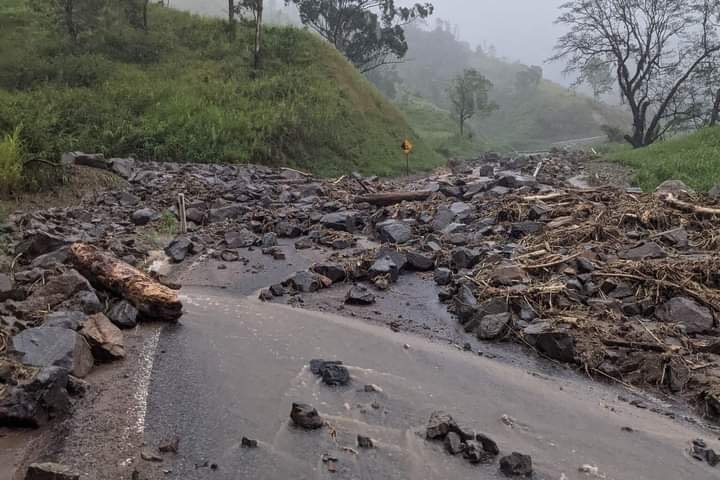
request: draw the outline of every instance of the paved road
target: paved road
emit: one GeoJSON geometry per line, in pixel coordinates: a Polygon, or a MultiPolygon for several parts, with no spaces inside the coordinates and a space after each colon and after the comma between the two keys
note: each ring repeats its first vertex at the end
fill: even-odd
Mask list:
{"type": "Polygon", "coordinates": [[[151,478],[196,479],[319,479],[323,478],[398,479],[497,478],[497,466],[472,466],[443,452],[441,446],[428,443],[422,438],[422,428],[432,409],[443,408],[496,439],[504,452],[519,451],[533,455],[538,479],[588,479],[577,470],[581,464],[596,465],[607,479],[662,480],[717,478],[717,471],[693,460],[684,452],[689,440],[699,435],[688,427],[618,401],[615,390],[581,381],[546,378],[518,368],[359,321],[277,305],[270,305],[228,290],[194,287],[184,290],[187,313],[179,327],[165,327],[160,337],[145,421],[145,440],[152,447],[177,434],[180,438],[180,454],[145,470],[151,478]],[[311,358],[341,359],[349,365],[354,379],[352,387],[334,390],[319,383],[306,366],[311,358]],[[291,402],[300,400],[314,404],[338,432],[335,441],[326,430],[310,433],[296,430],[287,423],[291,402]],[[354,447],[357,433],[368,435],[379,441],[377,450],[349,452],[342,447],[354,447]],[[338,473],[330,474],[321,460],[323,453],[338,457],[338,473]],[[257,451],[240,448],[242,435],[261,440],[257,451]],[[384,391],[378,395],[357,391],[365,384],[376,384],[384,391]],[[512,427],[500,420],[504,414],[516,419],[512,427]],[[635,432],[621,430],[630,426],[635,432]]]}

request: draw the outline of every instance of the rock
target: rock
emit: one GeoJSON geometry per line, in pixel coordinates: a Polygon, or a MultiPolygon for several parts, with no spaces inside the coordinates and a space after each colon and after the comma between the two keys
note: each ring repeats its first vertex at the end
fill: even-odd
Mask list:
{"type": "Polygon", "coordinates": [[[323,285],[318,274],[307,271],[298,272],[290,278],[283,282],[283,286],[291,288],[298,292],[307,293],[314,292],[321,289],[323,285]]]}
{"type": "Polygon", "coordinates": [[[246,228],[243,228],[242,230],[225,233],[224,238],[227,247],[231,249],[244,248],[250,247],[256,244],[259,239],[255,234],[246,228]]]}
{"type": "Polygon", "coordinates": [[[184,236],[179,236],[172,241],[165,249],[166,255],[175,263],[179,263],[185,260],[185,259],[194,249],[193,242],[188,238],[184,236]]]}
{"type": "Polygon", "coordinates": [[[426,438],[430,440],[440,439],[444,439],[447,434],[454,427],[455,423],[451,415],[443,411],[434,411],[430,416],[426,430],[426,438]]]}
{"type": "Polygon", "coordinates": [[[89,373],[93,366],[93,358],[90,348],[84,338],[77,333],[69,329],[54,327],[38,327],[25,330],[11,339],[9,349],[18,360],[28,365],[40,367],[56,366],[64,368],[76,377],[83,378],[89,373]]]}
{"type": "Polygon", "coordinates": [[[527,216],[529,220],[538,220],[553,210],[549,207],[541,204],[535,204],[529,208],[527,216]]]}
{"type": "Polygon", "coordinates": [[[434,279],[437,285],[442,286],[447,285],[451,283],[453,276],[453,272],[446,268],[438,268],[434,274],[434,279]]]}
{"type": "Polygon", "coordinates": [[[56,250],[39,256],[32,261],[30,265],[33,268],[41,268],[48,269],[55,268],[59,265],[65,263],[69,255],[69,249],[66,247],[61,247],[56,250]]]}
{"type": "Polygon", "coordinates": [[[387,275],[390,281],[394,282],[398,279],[400,271],[399,267],[393,262],[389,255],[375,261],[368,271],[368,278],[373,279],[376,277],[387,275]]]}
{"type": "Polygon", "coordinates": [[[708,192],[708,196],[713,200],[717,200],[720,199],[720,184],[716,184],[718,185],[714,185],[708,192]]]}
{"type": "Polygon", "coordinates": [[[661,322],[678,323],[684,326],[688,334],[703,333],[707,332],[713,329],[714,325],[714,319],[711,311],[707,308],[697,303],[696,301],[686,297],[675,297],[656,308],[655,315],[661,322]]]}
{"type": "Polygon", "coordinates": [[[576,259],[576,265],[579,273],[592,273],[595,269],[595,265],[589,260],[586,258],[580,257],[576,259]]]}
{"type": "Polygon", "coordinates": [[[374,448],[374,444],[373,440],[369,437],[361,435],[357,435],[357,441],[358,447],[367,449],[374,448]]]}
{"type": "Polygon", "coordinates": [[[125,356],[124,340],[123,335],[119,328],[112,323],[105,315],[100,313],[89,317],[82,325],[79,332],[87,341],[91,349],[93,356],[97,361],[102,362],[111,361],[124,358],[125,356]]]}
{"type": "Polygon", "coordinates": [[[160,214],[154,210],[149,208],[144,208],[134,212],[131,216],[131,220],[134,225],[139,226],[143,226],[147,224],[160,218],[160,214]]]}
{"type": "Polygon", "coordinates": [[[490,177],[494,175],[494,169],[493,165],[487,164],[483,164],[485,165],[481,165],[478,169],[477,174],[482,177],[490,177]]]}
{"type": "Polygon", "coordinates": [[[352,305],[370,305],[376,302],[375,296],[367,287],[360,285],[354,285],[348,292],[345,298],[345,303],[352,305]]]}
{"type": "Polygon", "coordinates": [[[293,403],[290,416],[295,425],[306,430],[312,430],[321,428],[324,424],[324,421],[315,408],[310,405],[302,403],[293,403]]]}
{"type": "Polygon", "coordinates": [[[54,463],[34,463],[29,466],[24,480],[79,480],[80,474],[76,472],[70,467],[65,465],[54,463]]]}
{"type": "Polygon", "coordinates": [[[543,223],[530,221],[524,221],[522,222],[518,222],[511,224],[510,236],[514,238],[519,238],[529,234],[531,234],[539,232],[543,229],[544,225],[543,223]]]}
{"type": "Polygon", "coordinates": [[[179,450],[180,439],[177,435],[164,441],[159,447],[159,453],[172,453],[177,454],[179,450]]]}
{"type": "Polygon", "coordinates": [[[451,210],[445,207],[440,207],[437,211],[431,222],[431,227],[434,231],[439,232],[445,229],[449,225],[453,222],[456,216],[451,210]]]}
{"type": "Polygon", "coordinates": [[[456,216],[463,216],[468,214],[473,211],[473,207],[465,202],[456,202],[450,205],[450,211],[456,216]]]}
{"type": "Polygon", "coordinates": [[[486,435],[479,432],[476,436],[476,441],[480,442],[482,446],[483,450],[492,455],[498,455],[500,452],[499,448],[496,442],[492,439],[486,435]]]}
{"type": "Polygon", "coordinates": [[[191,208],[186,208],[186,219],[190,222],[200,225],[204,224],[206,219],[206,212],[198,208],[191,208]]]}
{"type": "Polygon", "coordinates": [[[240,259],[239,253],[233,250],[224,250],[220,253],[220,257],[223,261],[230,262],[236,262],[240,259]]]}
{"type": "Polygon", "coordinates": [[[477,335],[480,340],[495,340],[505,335],[510,327],[512,316],[509,312],[483,316],[477,329],[477,335]]]}
{"type": "Polygon", "coordinates": [[[665,251],[655,242],[651,241],[643,242],[634,247],[619,254],[620,258],[627,260],[641,260],[665,258],[667,255],[665,251]]]}
{"type": "Polygon", "coordinates": [[[267,301],[271,301],[274,297],[273,293],[268,289],[264,289],[260,291],[258,298],[262,301],[267,302],[267,301]]]}
{"type": "Polygon", "coordinates": [[[69,375],[67,382],[67,390],[70,395],[76,397],[84,397],[87,392],[90,388],[90,383],[82,379],[69,375]]]}
{"type": "Polygon", "coordinates": [[[336,212],[325,215],[320,219],[320,223],[324,226],[331,229],[350,232],[354,232],[362,227],[363,222],[359,212],[352,210],[336,212]]]}
{"type": "Polygon", "coordinates": [[[682,227],[674,229],[667,232],[663,233],[662,238],[663,240],[677,248],[687,248],[689,245],[689,238],[688,233],[686,229],[682,227]]]}
{"type": "Polygon", "coordinates": [[[244,436],[243,436],[241,440],[241,448],[246,448],[253,449],[258,447],[258,441],[253,439],[250,439],[244,436]]]}
{"type": "Polygon", "coordinates": [[[304,238],[297,241],[296,241],[294,245],[297,250],[303,250],[307,249],[312,248],[313,244],[312,240],[309,238],[304,238]]]}
{"type": "Polygon", "coordinates": [[[19,385],[9,386],[4,396],[0,397],[0,426],[36,428],[46,424],[49,420],[68,413],[70,406],[70,402],[67,389],[68,381],[68,374],[66,368],[56,367],[44,367],[30,382],[19,385]]]}
{"type": "Polygon", "coordinates": [[[109,160],[110,166],[111,171],[123,178],[127,180],[132,176],[133,171],[135,163],[135,160],[131,158],[113,158],[109,160]]]}
{"type": "Polygon", "coordinates": [[[274,232],[270,232],[264,234],[261,240],[261,247],[264,249],[272,248],[278,245],[277,234],[273,233],[274,232]]]}
{"type": "Polygon", "coordinates": [[[666,180],[657,187],[655,191],[659,193],[671,193],[677,195],[691,193],[695,192],[683,182],[679,180],[666,180]]]}
{"type": "Polygon", "coordinates": [[[110,168],[110,162],[101,154],[89,154],[81,152],[68,152],[61,155],[61,163],[65,165],[76,165],[85,166],[98,169],[109,170],[110,168]]]}
{"type": "Polygon", "coordinates": [[[78,239],[62,237],[43,231],[37,231],[26,234],[23,240],[16,246],[15,251],[17,254],[21,253],[28,258],[34,258],[40,255],[51,252],[71,243],[78,239]]]}
{"type": "Polygon", "coordinates": [[[479,262],[480,258],[479,252],[463,247],[455,248],[451,253],[451,264],[454,269],[459,270],[471,268],[479,262]]]}
{"type": "Polygon", "coordinates": [[[485,451],[482,446],[478,441],[470,440],[465,443],[465,447],[463,453],[463,457],[473,464],[484,463],[490,463],[493,461],[494,455],[491,454],[485,451]]]}
{"type": "Polygon", "coordinates": [[[347,368],[336,362],[324,362],[320,368],[319,373],[324,383],[329,386],[346,386],[350,381],[350,374],[347,368]]]}
{"type": "Polygon", "coordinates": [[[312,267],[313,271],[330,279],[334,283],[342,282],[346,280],[347,274],[345,270],[342,266],[331,264],[317,264],[312,267]]]}
{"type": "Polygon", "coordinates": [[[123,329],[127,329],[134,328],[137,324],[138,310],[129,302],[125,300],[121,300],[113,305],[110,309],[107,315],[108,317],[114,324],[123,329]]]}
{"type": "Polygon", "coordinates": [[[407,265],[410,270],[417,271],[429,271],[434,269],[435,265],[433,258],[431,256],[415,251],[410,251],[406,253],[407,261],[407,265]]]}
{"type": "Polygon", "coordinates": [[[148,448],[141,449],[141,459],[146,461],[153,462],[162,462],[163,460],[161,456],[152,449],[148,448]]]}
{"type": "Polygon", "coordinates": [[[396,244],[402,244],[408,242],[412,237],[412,229],[405,223],[395,220],[387,220],[376,225],[381,240],[396,244]]]}
{"type": "Polygon", "coordinates": [[[573,362],[575,358],[575,345],[574,340],[567,329],[560,327],[553,327],[549,322],[538,321],[526,327],[523,332],[525,338],[529,344],[537,349],[541,353],[551,358],[565,362],[573,362]]]}
{"type": "Polygon", "coordinates": [[[77,293],[74,298],[69,301],[70,305],[72,305],[74,300],[79,305],[81,310],[86,314],[90,315],[99,313],[103,310],[103,305],[94,290],[86,290],[77,293]]]}
{"type": "Polygon", "coordinates": [[[63,328],[76,331],[80,329],[82,323],[87,319],[87,315],[80,311],[59,311],[48,314],[43,325],[45,327],[54,327],[63,328]]]}
{"type": "Polygon", "coordinates": [[[446,451],[452,455],[456,455],[463,452],[465,446],[463,442],[458,434],[454,432],[448,432],[445,437],[444,444],[446,451]]]}
{"type": "Polygon", "coordinates": [[[241,216],[247,212],[248,208],[241,204],[233,204],[227,206],[210,210],[208,216],[208,221],[211,223],[215,223],[224,221],[230,219],[235,219],[241,216]]]}
{"type": "Polygon", "coordinates": [[[407,266],[408,260],[406,253],[399,251],[394,248],[386,246],[383,246],[377,251],[375,259],[377,260],[382,258],[389,257],[396,266],[401,271],[407,266]]]}
{"type": "Polygon", "coordinates": [[[497,183],[499,186],[508,188],[513,189],[519,188],[525,186],[531,186],[536,184],[537,182],[535,178],[531,176],[527,176],[516,174],[509,173],[505,172],[499,172],[500,177],[497,183]]]}
{"type": "Polygon", "coordinates": [[[530,456],[518,453],[514,451],[511,455],[500,458],[500,471],[507,476],[532,476],[532,461],[530,456]]]}
{"type": "Polygon", "coordinates": [[[281,221],[276,224],[275,228],[275,232],[279,237],[286,238],[296,238],[302,235],[303,232],[299,225],[286,221],[281,221]]]}
{"type": "Polygon", "coordinates": [[[490,274],[490,283],[495,286],[511,286],[517,284],[528,282],[528,277],[524,269],[518,265],[510,264],[503,264],[494,268],[490,274]]]}

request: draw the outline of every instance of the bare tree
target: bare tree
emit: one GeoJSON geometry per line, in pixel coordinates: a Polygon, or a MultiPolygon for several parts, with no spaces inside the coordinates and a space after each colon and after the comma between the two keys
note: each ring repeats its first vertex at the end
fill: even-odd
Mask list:
{"type": "Polygon", "coordinates": [[[236,23],[235,18],[237,11],[237,7],[234,0],[228,0],[228,34],[230,42],[234,41],[236,32],[236,23]]]}
{"type": "Polygon", "coordinates": [[[720,51],[720,39],[717,31],[720,26],[720,0],[574,0],[562,5],[564,12],[556,22],[569,26],[570,31],[559,39],[553,60],[567,60],[567,71],[579,73],[581,82],[591,69],[590,65],[606,65],[615,72],[619,89],[633,116],[632,134],[625,137],[635,148],[650,145],[671,129],[680,127],[687,118],[685,104],[677,99],[701,65],[720,51]]]}
{"type": "Polygon", "coordinates": [[[250,12],[255,29],[253,57],[253,64],[256,69],[260,68],[262,63],[262,49],[263,33],[262,28],[264,5],[264,0],[239,0],[239,8],[246,11],[250,12]]]}

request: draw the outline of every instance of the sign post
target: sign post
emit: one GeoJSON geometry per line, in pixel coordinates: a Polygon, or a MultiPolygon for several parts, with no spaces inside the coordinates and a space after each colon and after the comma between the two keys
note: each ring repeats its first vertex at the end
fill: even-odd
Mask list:
{"type": "Polygon", "coordinates": [[[401,148],[403,152],[406,156],[406,175],[410,176],[409,175],[409,157],[412,152],[413,148],[413,146],[409,139],[406,138],[403,142],[401,146],[401,148]]]}

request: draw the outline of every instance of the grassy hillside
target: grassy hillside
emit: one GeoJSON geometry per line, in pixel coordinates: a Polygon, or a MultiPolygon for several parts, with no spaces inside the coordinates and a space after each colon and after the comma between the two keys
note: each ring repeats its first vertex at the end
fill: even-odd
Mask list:
{"type": "Polygon", "coordinates": [[[707,191],[715,185],[720,184],[720,127],[704,129],[689,135],[657,143],[643,149],[632,149],[624,146],[605,155],[610,160],[617,161],[634,169],[636,173],[636,182],[645,190],[651,190],[664,181],[670,179],[679,179],[698,191],[707,191]]]}
{"type": "Polygon", "coordinates": [[[229,44],[223,22],[152,5],[149,32],[134,29],[111,11],[75,45],[47,19],[29,10],[26,0],[5,0],[0,3],[0,139],[19,128],[24,157],[55,161],[61,152],[71,150],[99,151],[112,156],[133,155],[143,159],[204,162],[255,162],[273,165],[288,165],[326,175],[337,175],[355,169],[368,173],[388,175],[404,171],[404,159],[398,150],[404,136],[415,139],[414,169],[432,168],[441,159],[421,141],[408,125],[403,115],[358,73],[335,50],[309,33],[289,27],[268,27],[265,38],[266,55],[263,71],[255,72],[250,66],[252,32],[240,26],[236,41],[229,44]]]}

